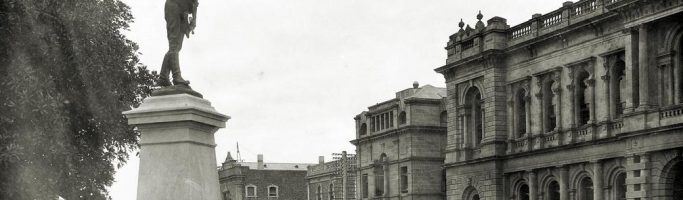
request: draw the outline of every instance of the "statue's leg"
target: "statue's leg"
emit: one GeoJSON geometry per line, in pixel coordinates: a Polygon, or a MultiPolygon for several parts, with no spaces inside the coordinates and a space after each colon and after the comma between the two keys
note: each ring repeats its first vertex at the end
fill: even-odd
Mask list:
{"type": "Polygon", "coordinates": [[[171,52],[167,52],[164,57],[162,64],[161,70],[160,71],[159,86],[170,86],[171,84],[170,80],[169,79],[170,69],[169,62],[170,58],[169,53],[171,52]]]}
{"type": "MultiPolygon", "coordinates": [[[[170,71],[173,77],[173,84],[176,85],[180,84],[184,85],[188,85],[189,81],[184,80],[181,75],[179,63],[179,52],[182,47],[183,38],[185,25],[183,23],[184,19],[182,19],[184,12],[180,10],[176,4],[167,1],[165,8],[165,16],[167,24],[167,34],[169,45],[169,49],[165,56],[164,63],[167,71],[170,71]]],[[[166,77],[168,77],[168,72],[165,73],[166,77]]],[[[164,69],[162,66],[162,70],[164,69]]]]}

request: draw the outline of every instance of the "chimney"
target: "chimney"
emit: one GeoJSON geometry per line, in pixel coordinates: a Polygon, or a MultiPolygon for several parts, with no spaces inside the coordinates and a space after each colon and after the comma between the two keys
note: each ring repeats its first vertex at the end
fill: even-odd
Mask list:
{"type": "Polygon", "coordinates": [[[257,169],[264,169],[263,154],[258,154],[257,157],[257,169]]]}
{"type": "Polygon", "coordinates": [[[324,156],[319,156],[319,164],[324,164],[325,160],[324,162],[324,156]]]}

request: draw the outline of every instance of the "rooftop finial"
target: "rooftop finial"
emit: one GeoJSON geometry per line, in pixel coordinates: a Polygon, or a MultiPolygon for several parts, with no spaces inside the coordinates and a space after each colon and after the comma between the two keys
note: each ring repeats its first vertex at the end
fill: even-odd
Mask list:
{"type": "Polygon", "coordinates": [[[477,13],[477,18],[480,22],[483,17],[482,12],[481,14],[481,10],[480,9],[478,15],[477,13]]]}
{"type": "Polygon", "coordinates": [[[413,84],[413,88],[416,89],[419,87],[419,83],[416,81],[414,81],[413,84]]]}
{"type": "Polygon", "coordinates": [[[461,29],[463,29],[464,25],[465,25],[462,18],[461,19],[461,20],[458,25],[460,28],[461,29]]]}

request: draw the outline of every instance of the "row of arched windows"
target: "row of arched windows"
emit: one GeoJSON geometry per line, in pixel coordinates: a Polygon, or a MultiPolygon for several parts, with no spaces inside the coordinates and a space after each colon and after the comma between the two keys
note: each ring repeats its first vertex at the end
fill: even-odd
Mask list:
{"type": "MultiPolygon", "coordinates": [[[[603,94],[595,94],[593,89],[595,81],[590,72],[593,68],[587,67],[588,63],[570,68],[570,75],[575,82],[567,86],[567,96],[561,99],[560,91],[562,90],[559,80],[560,74],[558,70],[539,77],[539,93],[534,96],[538,96],[541,109],[539,112],[543,119],[539,120],[530,119],[531,105],[529,88],[526,82],[513,87],[512,93],[513,97],[510,105],[513,117],[511,118],[512,130],[516,138],[524,137],[530,132],[529,128],[532,121],[540,124],[541,130],[545,133],[557,130],[560,120],[559,118],[561,101],[568,101],[575,106],[567,110],[573,113],[574,119],[570,119],[576,127],[581,127],[588,124],[595,123],[594,111],[596,102],[594,96],[603,94]]],[[[607,81],[608,93],[609,105],[604,105],[612,107],[609,110],[612,119],[620,118],[623,113],[624,105],[622,91],[625,86],[623,82],[625,65],[622,52],[607,57],[608,75],[604,77],[607,81]]]]}

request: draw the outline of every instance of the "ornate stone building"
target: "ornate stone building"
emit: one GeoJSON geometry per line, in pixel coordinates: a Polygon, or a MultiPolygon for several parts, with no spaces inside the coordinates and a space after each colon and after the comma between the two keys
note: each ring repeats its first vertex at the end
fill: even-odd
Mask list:
{"type": "Polygon", "coordinates": [[[446,119],[445,104],[446,90],[429,85],[421,87],[415,82],[413,87],[396,93],[396,98],[371,106],[365,111],[355,117],[357,131],[355,140],[350,142],[356,146],[356,157],[358,169],[356,173],[357,193],[357,199],[397,199],[422,200],[443,199],[445,191],[443,177],[444,148],[446,141],[446,119]]]}
{"type": "Polygon", "coordinates": [[[445,166],[447,178],[447,200],[612,200],[683,199],[683,53],[683,0],[582,0],[574,3],[566,2],[558,9],[546,14],[535,14],[529,21],[510,27],[504,18],[494,17],[483,23],[481,13],[476,17],[480,20],[472,27],[459,23],[460,30],[451,36],[446,48],[448,57],[445,65],[435,70],[446,78],[448,122],[445,166]]]}
{"type": "Polygon", "coordinates": [[[218,169],[221,195],[223,200],[301,200],[306,199],[306,182],[305,178],[309,164],[301,163],[265,163],[263,160],[263,155],[259,154],[257,162],[240,162],[232,158],[229,152],[226,159],[218,169]]]}

